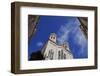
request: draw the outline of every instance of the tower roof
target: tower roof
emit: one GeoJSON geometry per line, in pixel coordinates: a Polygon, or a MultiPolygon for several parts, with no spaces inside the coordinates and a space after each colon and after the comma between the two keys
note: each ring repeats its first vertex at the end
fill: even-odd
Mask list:
{"type": "Polygon", "coordinates": [[[52,33],[49,35],[55,35],[56,37],[56,33],[52,33]]]}

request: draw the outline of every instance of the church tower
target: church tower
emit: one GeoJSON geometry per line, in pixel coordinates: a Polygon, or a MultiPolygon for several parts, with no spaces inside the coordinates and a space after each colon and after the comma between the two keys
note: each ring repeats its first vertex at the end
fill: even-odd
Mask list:
{"type": "Polygon", "coordinates": [[[57,38],[55,33],[51,33],[49,39],[52,41],[56,43],[56,38],[57,38]]]}

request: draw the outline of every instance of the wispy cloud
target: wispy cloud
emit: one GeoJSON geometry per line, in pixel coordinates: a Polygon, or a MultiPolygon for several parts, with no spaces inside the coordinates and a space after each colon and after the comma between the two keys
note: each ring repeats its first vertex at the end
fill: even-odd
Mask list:
{"type": "MultiPolygon", "coordinates": [[[[78,20],[76,19],[72,19],[74,20],[70,21],[64,25],[61,26],[57,34],[58,34],[58,42],[61,44],[68,41],[70,36],[74,37],[73,38],[73,42],[74,44],[79,46],[79,49],[77,53],[79,54],[77,55],[82,55],[87,54],[87,41],[84,35],[79,26],[80,24],[78,20]]],[[[76,53],[77,50],[74,49],[76,53]]]]}
{"type": "Polygon", "coordinates": [[[43,42],[38,42],[36,45],[39,47],[43,46],[43,42]]]}
{"type": "Polygon", "coordinates": [[[86,53],[87,49],[86,50],[87,46],[87,41],[83,33],[84,32],[80,32],[81,30],[82,29],[78,29],[76,33],[77,33],[74,37],[74,42],[78,45],[80,46],[80,52],[79,50],[78,54],[81,55],[83,54],[86,53]]]}
{"type": "Polygon", "coordinates": [[[57,35],[58,33],[58,42],[62,44],[63,43],[66,41],[68,41],[69,35],[70,33],[75,32],[76,32],[78,26],[75,26],[79,23],[75,21],[77,20],[76,19],[72,19],[74,20],[68,22],[64,25],[62,25],[58,31],[57,35]],[[76,28],[75,29],[75,27],[76,27],[76,28]]]}
{"type": "Polygon", "coordinates": [[[71,29],[67,26],[65,25],[66,26],[61,26],[60,30],[59,28],[58,37],[58,42],[61,44],[68,40],[68,35],[71,29]],[[69,28],[69,30],[65,30],[68,28],[69,28]]]}

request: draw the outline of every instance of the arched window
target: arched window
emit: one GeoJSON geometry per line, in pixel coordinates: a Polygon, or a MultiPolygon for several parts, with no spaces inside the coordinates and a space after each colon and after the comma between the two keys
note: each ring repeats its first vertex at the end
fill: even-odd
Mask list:
{"type": "Polygon", "coordinates": [[[64,59],[63,50],[59,50],[61,51],[58,51],[58,59],[64,59]]]}
{"type": "Polygon", "coordinates": [[[64,57],[63,54],[63,50],[61,50],[61,59],[65,58],[64,57]]]}
{"type": "Polygon", "coordinates": [[[48,55],[48,56],[52,61],[54,53],[52,49],[50,49],[48,55]]]}
{"type": "Polygon", "coordinates": [[[58,53],[58,59],[61,59],[61,54],[59,50],[58,53]]]}

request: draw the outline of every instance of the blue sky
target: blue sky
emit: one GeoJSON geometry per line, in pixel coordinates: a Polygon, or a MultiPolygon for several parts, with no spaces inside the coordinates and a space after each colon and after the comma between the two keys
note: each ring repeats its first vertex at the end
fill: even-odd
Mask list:
{"type": "Polygon", "coordinates": [[[40,16],[37,28],[37,30],[34,36],[32,36],[32,37],[29,44],[28,45],[28,58],[29,58],[31,53],[34,52],[41,50],[41,49],[45,44],[48,39],[48,38],[50,34],[51,33],[53,32],[57,34],[57,40],[58,44],[62,44],[62,43],[66,42],[68,43],[72,53],[75,59],[76,58],[87,58],[88,56],[88,42],[84,35],[79,26],[80,24],[77,18],[77,17],[60,16],[59,16],[40,16]]]}

